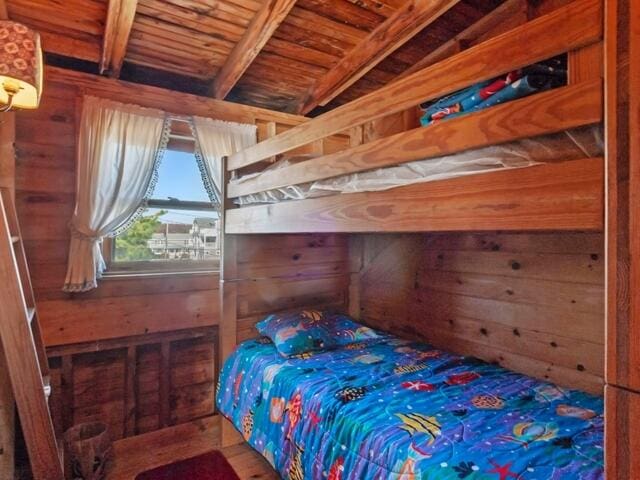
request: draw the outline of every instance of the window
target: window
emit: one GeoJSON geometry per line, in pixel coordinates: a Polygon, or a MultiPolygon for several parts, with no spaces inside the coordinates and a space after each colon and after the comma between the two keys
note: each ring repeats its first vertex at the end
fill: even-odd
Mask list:
{"type": "Polygon", "coordinates": [[[216,270],[219,264],[220,246],[220,222],[218,206],[212,204],[205,189],[194,152],[195,143],[187,125],[173,121],[170,141],[161,161],[158,173],[158,180],[152,196],[148,201],[148,207],[126,232],[104,242],[103,252],[108,265],[107,273],[181,272],[216,270]]]}

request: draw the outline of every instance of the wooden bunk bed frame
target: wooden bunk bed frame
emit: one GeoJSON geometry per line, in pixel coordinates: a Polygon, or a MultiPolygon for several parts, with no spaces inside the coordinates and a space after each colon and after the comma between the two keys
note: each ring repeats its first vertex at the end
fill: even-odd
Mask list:
{"type": "MultiPolygon", "coordinates": [[[[239,340],[246,338],[238,331],[239,303],[238,243],[242,235],[255,234],[475,231],[604,231],[605,169],[604,158],[584,158],[415,184],[378,192],[349,193],[302,200],[290,200],[272,204],[238,207],[233,200],[244,195],[450,154],[600,123],[604,121],[603,40],[604,7],[600,0],[576,0],[571,3],[405,77],[366,96],[279,133],[273,123],[260,131],[258,144],[223,160],[223,259],[220,275],[220,347],[222,362],[231,354],[239,340]],[[415,128],[364,143],[364,127],[392,114],[406,112],[419,104],[501,74],[564,53],[568,54],[568,85],[461,117],[424,127],[415,128]],[[256,172],[270,165],[280,154],[321,153],[321,155],[235,184],[230,180],[243,172],[256,172]],[[329,152],[321,148],[347,136],[349,148],[329,152]]],[[[345,307],[356,319],[360,314],[358,272],[354,266],[351,270],[345,307]]],[[[244,441],[232,424],[223,418],[221,424],[221,445],[231,445],[244,441]]]]}
{"type": "MultiPolygon", "coordinates": [[[[231,199],[254,193],[427,158],[441,156],[598,123],[603,121],[602,43],[603,37],[603,5],[599,0],[577,0],[565,6],[403,78],[377,91],[261,142],[228,158],[226,162],[227,179],[249,166],[254,170],[268,164],[274,157],[337,134],[350,135],[350,148],[288,166],[237,184],[226,185],[226,198],[231,199]],[[569,85],[448,121],[406,131],[362,144],[362,125],[506,72],[565,53],[569,54],[569,85]]],[[[524,169],[500,171],[400,187],[385,191],[333,195],[325,197],[235,208],[232,201],[226,203],[225,230],[227,234],[327,232],[391,232],[493,230],[602,230],[604,222],[604,166],[602,157],[550,163],[524,169]]]]}

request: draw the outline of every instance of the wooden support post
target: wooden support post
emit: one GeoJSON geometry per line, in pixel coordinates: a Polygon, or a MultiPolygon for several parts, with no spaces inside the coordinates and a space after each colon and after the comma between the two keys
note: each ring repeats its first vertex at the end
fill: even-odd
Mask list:
{"type": "Polygon", "coordinates": [[[599,42],[568,53],[568,82],[570,85],[596,78],[602,78],[604,69],[603,56],[603,42],[599,42]]]}
{"type": "MultiPolygon", "coordinates": [[[[0,344],[0,478],[14,478],[14,464],[15,404],[11,384],[1,343],[0,344]]],[[[14,141],[15,137],[15,115],[12,111],[0,115],[0,187],[5,187],[10,191],[12,196],[14,191],[15,165],[14,141]]],[[[2,10],[6,14],[6,2],[0,2],[0,18],[8,18],[2,16],[2,10]]]]}
{"type": "MultiPolygon", "coordinates": [[[[221,215],[221,242],[220,299],[220,326],[219,345],[220,365],[222,366],[235,347],[237,342],[237,286],[235,282],[237,278],[237,260],[236,237],[225,233],[226,223],[226,211],[234,207],[233,202],[227,198],[227,187],[231,174],[227,169],[227,158],[225,157],[222,162],[221,215]]],[[[242,438],[230,421],[223,420],[221,424],[221,446],[227,446],[242,443],[242,438]]]]}
{"type": "Polygon", "coordinates": [[[618,480],[640,478],[640,365],[640,260],[640,139],[638,133],[640,126],[640,66],[635,59],[640,53],[640,4],[633,0],[606,0],[605,5],[605,76],[607,183],[606,253],[607,257],[606,300],[606,410],[605,462],[607,479],[618,480]]]}
{"type": "MultiPolygon", "coordinates": [[[[259,123],[258,122],[257,137],[258,142],[260,142],[277,135],[277,131],[276,129],[277,125],[276,122],[270,121],[271,122],[259,123]]],[[[265,160],[271,163],[276,162],[276,156],[272,156],[265,160]]]]}

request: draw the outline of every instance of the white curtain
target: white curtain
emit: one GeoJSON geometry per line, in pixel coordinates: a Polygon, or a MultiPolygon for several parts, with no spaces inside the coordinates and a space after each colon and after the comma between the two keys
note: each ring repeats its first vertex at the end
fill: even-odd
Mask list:
{"type": "Polygon", "coordinates": [[[242,124],[216,120],[200,117],[193,117],[193,133],[196,140],[196,154],[205,186],[212,202],[220,202],[222,164],[222,157],[227,156],[256,144],[257,140],[256,134],[257,126],[250,124],[242,124]]]}
{"type": "Polygon", "coordinates": [[[70,223],[71,238],[67,273],[63,290],[69,292],[80,292],[96,288],[97,281],[106,267],[101,252],[101,241],[104,236],[117,234],[125,229],[144,209],[145,200],[152,191],[157,177],[157,167],[168,138],[169,124],[163,112],[131,105],[126,105],[108,100],[87,96],[83,101],[80,129],[77,148],[77,189],[74,215],[70,223]]]}

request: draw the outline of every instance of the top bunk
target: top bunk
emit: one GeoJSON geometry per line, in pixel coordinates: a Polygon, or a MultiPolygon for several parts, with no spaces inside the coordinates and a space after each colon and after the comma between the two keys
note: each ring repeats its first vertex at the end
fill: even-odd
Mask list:
{"type": "Polygon", "coordinates": [[[524,21],[505,33],[477,32],[478,37],[490,38],[443,59],[403,77],[374,92],[280,133],[274,125],[264,125],[261,142],[227,158],[224,163],[225,231],[229,234],[260,233],[468,231],[499,230],[602,230],[604,218],[604,172],[601,127],[603,120],[603,92],[602,69],[603,8],[601,0],[576,0],[537,18],[524,21]],[[562,84],[508,101],[494,101],[490,107],[419,125],[415,120],[417,106],[436,100],[469,87],[493,85],[494,79],[558,57],[568,71],[562,84]],[[372,125],[394,115],[404,119],[402,128],[393,127],[393,135],[366,136],[372,125]],[[432,174],[396,181],[399,167],[426,171],[432,174]],[[435,165],[457,165],[439,172],[435,165]],[[502,156],[519,157],[519,161],[503,161],[502,156]]]}

